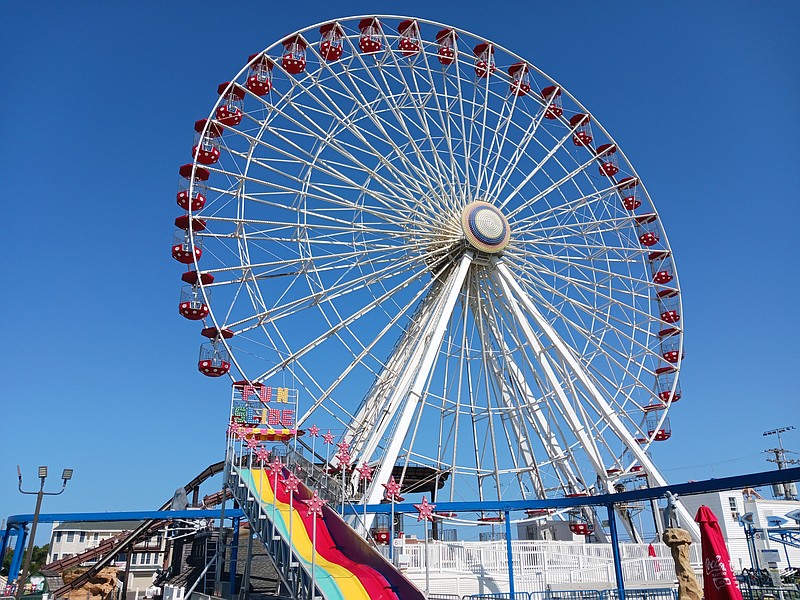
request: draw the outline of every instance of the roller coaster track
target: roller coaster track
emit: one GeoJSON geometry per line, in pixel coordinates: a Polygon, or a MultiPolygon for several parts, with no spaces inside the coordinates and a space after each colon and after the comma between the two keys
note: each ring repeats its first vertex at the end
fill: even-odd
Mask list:
{"type": "MultiPolygon", "coordinates": [[[[140,539],[150,537],[153,532],[163,527],[167,522],[163,520],[149,520],[143,522],[136,528],[129,532],[125,532],[79,555],[46,565],[43,570],[54,571],[62,570],[89,560],[102,556],[97,562],[71,582],[60,587],[53,592],[54,598],[62,598],[68,595],[72,590],[80,588],[102,569],[112,563],[115,557],[120,553],[129,551],[140,539]]],[[[197,491],[202,483],[214,475],[223,471],[224,467],[224,461],[220,461],[209,466],[183,487],[187,493],[197,491]]],[[[162,511],[169,509],[172,502],[172,497],[158,509],[162,511]]]]}

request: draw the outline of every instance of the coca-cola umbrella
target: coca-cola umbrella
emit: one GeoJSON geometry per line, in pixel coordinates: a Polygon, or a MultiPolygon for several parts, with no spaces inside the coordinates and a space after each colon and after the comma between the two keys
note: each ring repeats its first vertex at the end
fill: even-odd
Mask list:
{"type": "Polygon", "coordinates": [[[723,537],[717,518],[708,506],[702,505],[698,510],[694,520],[699,524],[700,529],[702,552],[704,595],[706,600],[742,600],[742,595],[731,565],[730,556],[723,537]]]}

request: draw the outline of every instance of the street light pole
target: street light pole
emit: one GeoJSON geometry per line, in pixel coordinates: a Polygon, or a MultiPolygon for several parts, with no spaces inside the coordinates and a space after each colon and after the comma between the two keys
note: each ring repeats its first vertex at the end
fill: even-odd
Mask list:
{"type": "Polygon", "coordinates": [[[64,492],[68,481],[72,478],[73,473],[73,469],[64,469],[62,473],[63,484],[61,490],[57,492],[45,492],[44,487],[48,472],[48,466],[40,466],[38,470],[38,475],[40,479],[40,487],[38,491],[24,491],[22,488],[22,476],[19,464],[17,467],[19,484],[18,488],[21,494],[37,495],[37,501],[27,550],[25,556],[23,568],[19,578],[15,598],[18,600],[22,596],[25,584],[27,579],[35,543],[35,538],[42,501],[45,495],[59,495],[64,492]]]}

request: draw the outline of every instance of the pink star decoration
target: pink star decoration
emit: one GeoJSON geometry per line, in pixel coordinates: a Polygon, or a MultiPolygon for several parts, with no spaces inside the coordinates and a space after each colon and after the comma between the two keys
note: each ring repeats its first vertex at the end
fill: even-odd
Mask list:
{"type": "Polygon", "coordinates": [[[289,476],[281,480],[281,482],[284,486],[287,492],[293,493],[297,493],[299,488],[298,487],[300,481],[294,474],[290,472],[289,476]]]}
{"type": "Polygon", "coordinates": [[[268,458],[269,454],[265,447],[261,446],[256,452],[256,455],[259,460],[263,462],[266,462],[268,458]]]}
{"type": "Polygon", "coordinates": [[[226,433],[231,434],[237,435],[239,430],[241,429],[241,427],[238,423],[234,422],[231,422],[226,433]]]}
{"type": "Polygon", "coordinates": [[[339,452],[346,453],[347,453],[350,448],[350,443],[348,442],[343,440],[343,441],[337,443],[337,447],[339,448],[339,452]]]}
{"type": "Polygon", "coordinates": [[[311,437],[315,437],[315,438],[319,436],[320,429],[315,425],[312,425],[309,429],[309,434],[311,437]]]}
{"type": "Polygon", "coordinates": [[[387,483],[381,485],[385,488],[384,497],[390,500],[402,502],[404,498],[400,496],[400,490],[401,486],[395,481],[393,475],[387,483]]]}
{"type": "Polygon", "coordinates": [[[360,479],[368,481],[372,481],[373,470],[365,461],[360,468],[359,466],[356,470],[360,473],[360,479]]]}
{"type": "Polygon", "coordinates": [[[253,449],[257,448],[259,445],[259,441],[254,437],[249,439],[248,439],[246,444],[248,448],[252,450],[253,449]]]}
{"type": "Polygon", "coordinates": [[[333,444],[333,440],[334,438],[333,434],[329,431],[327,433],[322,435],[323,440],[325,444],[333,444]]]}
{"type": "Polygon", "coordinates": [[[419,511],[418,517],[418,521],[425,520],[433,521],[433,510],[436,505],[428,503],[427,497],[423,497],[422,503],[418,505],[415,504],[414,507],[419,511]]]}
{"type": "Polygon", "coordinates": [[[306,504],[308,508],[305,516],[317,516],[322,514],[322,508],[328,501],[319,497],[316,491],[314,491],[312,498],[308,500],[301,501],[306,504]]]}
{"type": "Polygon", "coordinates": [[[340,451],[336,453],[336,457],[341,465],[345,467],[349,465],[351,458],[350,454],[345,451],[340,451]]]}
{"type": "Polygon", "coordinates": [[[276,457],[270,465],[269,472],[273,477],[275,477],[282,474],[283,466],[279,458],[276,457]]]}

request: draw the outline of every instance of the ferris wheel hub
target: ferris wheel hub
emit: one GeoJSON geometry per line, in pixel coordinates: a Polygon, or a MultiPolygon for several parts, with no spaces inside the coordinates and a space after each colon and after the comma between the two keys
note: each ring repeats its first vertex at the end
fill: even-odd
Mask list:
{"type": "Polygon", "coordinates": [[[488,253],[498,253],[504,250],[510,241],[510,227],[506,218],[496,207],[484,201],[474,201],[466,206],[462,212],[462,228],[467,241],[477,250],[488,253]]]}

